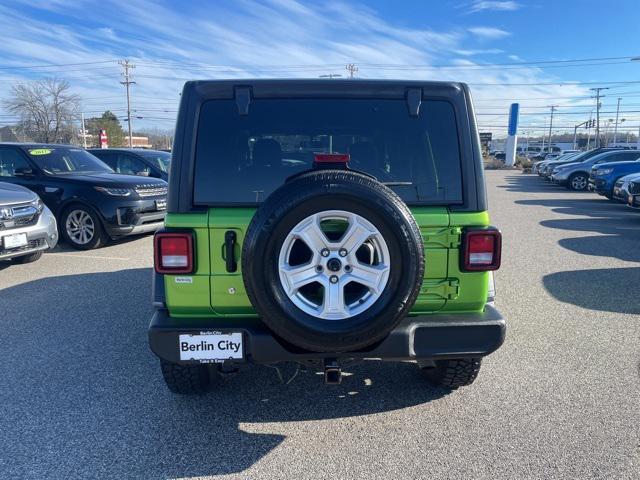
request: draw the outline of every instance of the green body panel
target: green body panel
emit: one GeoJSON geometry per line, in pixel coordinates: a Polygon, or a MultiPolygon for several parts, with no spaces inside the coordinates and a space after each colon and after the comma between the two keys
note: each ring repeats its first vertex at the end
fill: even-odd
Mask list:
{"type": "MultiPolygon", "coordinates": [[[[242,277],[241,264],[242,245],[247,228],[255,212],[255,208],[211,208],[208,212],[196,214],[168,214],[165,221],[166,228],[192,228],[196,237],[196,273],[190,277],[165,275],[165,290],[167,305],[172,317],[223,317],[227,318],[257,316],[247,297],[242,277]],[[238,267],[236,272],[230,273],[226,271],[224,252],[225,233],[232,229],[236,234],[235,256],[238,267]]],[[[489,280],[489,272],[461,272],[459,265],[461,234],[463,226],[489,226],[488,212],[470,213],[451,212],[445,207],[416,207],[411,209],[420,228],[424,243],[426,266],[424,280],[416,302],[410,315],[426,314],[438,311],[457,312],[481,311],[486,303],[489,280]]]]}

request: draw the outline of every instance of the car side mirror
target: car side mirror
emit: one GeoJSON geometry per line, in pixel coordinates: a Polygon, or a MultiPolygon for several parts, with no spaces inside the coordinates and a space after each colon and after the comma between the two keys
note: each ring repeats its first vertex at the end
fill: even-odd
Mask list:
{"type": "Polygon", "coordinates": [[[17,176],[26,177],[30,177],[34,176],[34,174],[32,168],[28,167],[19,167],[14,170],[14,175],[17,176]]]}

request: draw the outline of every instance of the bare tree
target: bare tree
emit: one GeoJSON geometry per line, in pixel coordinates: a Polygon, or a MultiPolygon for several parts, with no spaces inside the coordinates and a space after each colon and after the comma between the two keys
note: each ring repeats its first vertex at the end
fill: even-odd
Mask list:
{"type": "Polygon", "coordinates": [[[29,83],[19,83],[12,86],[9,98],[3,101],[4,108],[10,112],[20,117],[19,128],[27,136],[38,142],[55,143],[70,143],[76,135],[74,124],[79,118],[80,102],[80,96],[70,93],[70,86],[67,81],[54,78],[47,78],[29,83]]]}

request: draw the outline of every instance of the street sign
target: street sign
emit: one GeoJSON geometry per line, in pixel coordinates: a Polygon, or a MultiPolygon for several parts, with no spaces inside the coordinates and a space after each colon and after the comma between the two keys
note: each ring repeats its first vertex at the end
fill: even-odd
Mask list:
{"type": "Polygon", "coordinates": [[[100,141],[100,145],[102,149],[104,149],[108,148],[108,138],[106,130],[102,129],[101,131],[100,129],[100,137],[99,135],[100,141]]]}
{"type": "Polygon", "coordinates": [[[513,136],[511,135],[516,135],[517,131],[518,124],[519,108],[519,103],[513,103],[510,107],[509,116],[508,131],[508,135],[513,136]]]}

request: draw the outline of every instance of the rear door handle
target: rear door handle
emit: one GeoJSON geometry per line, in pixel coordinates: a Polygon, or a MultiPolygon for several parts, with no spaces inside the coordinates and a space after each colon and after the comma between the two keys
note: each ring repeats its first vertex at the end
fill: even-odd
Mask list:
{"type": "Polygon", "coordinates": [[[224,246],[225,256],[226,271],[231,273],[237,271],[237,263],[235,257],[235,246],[237,237],[235,231],[225,231],[225,242],[224,246]]]}

